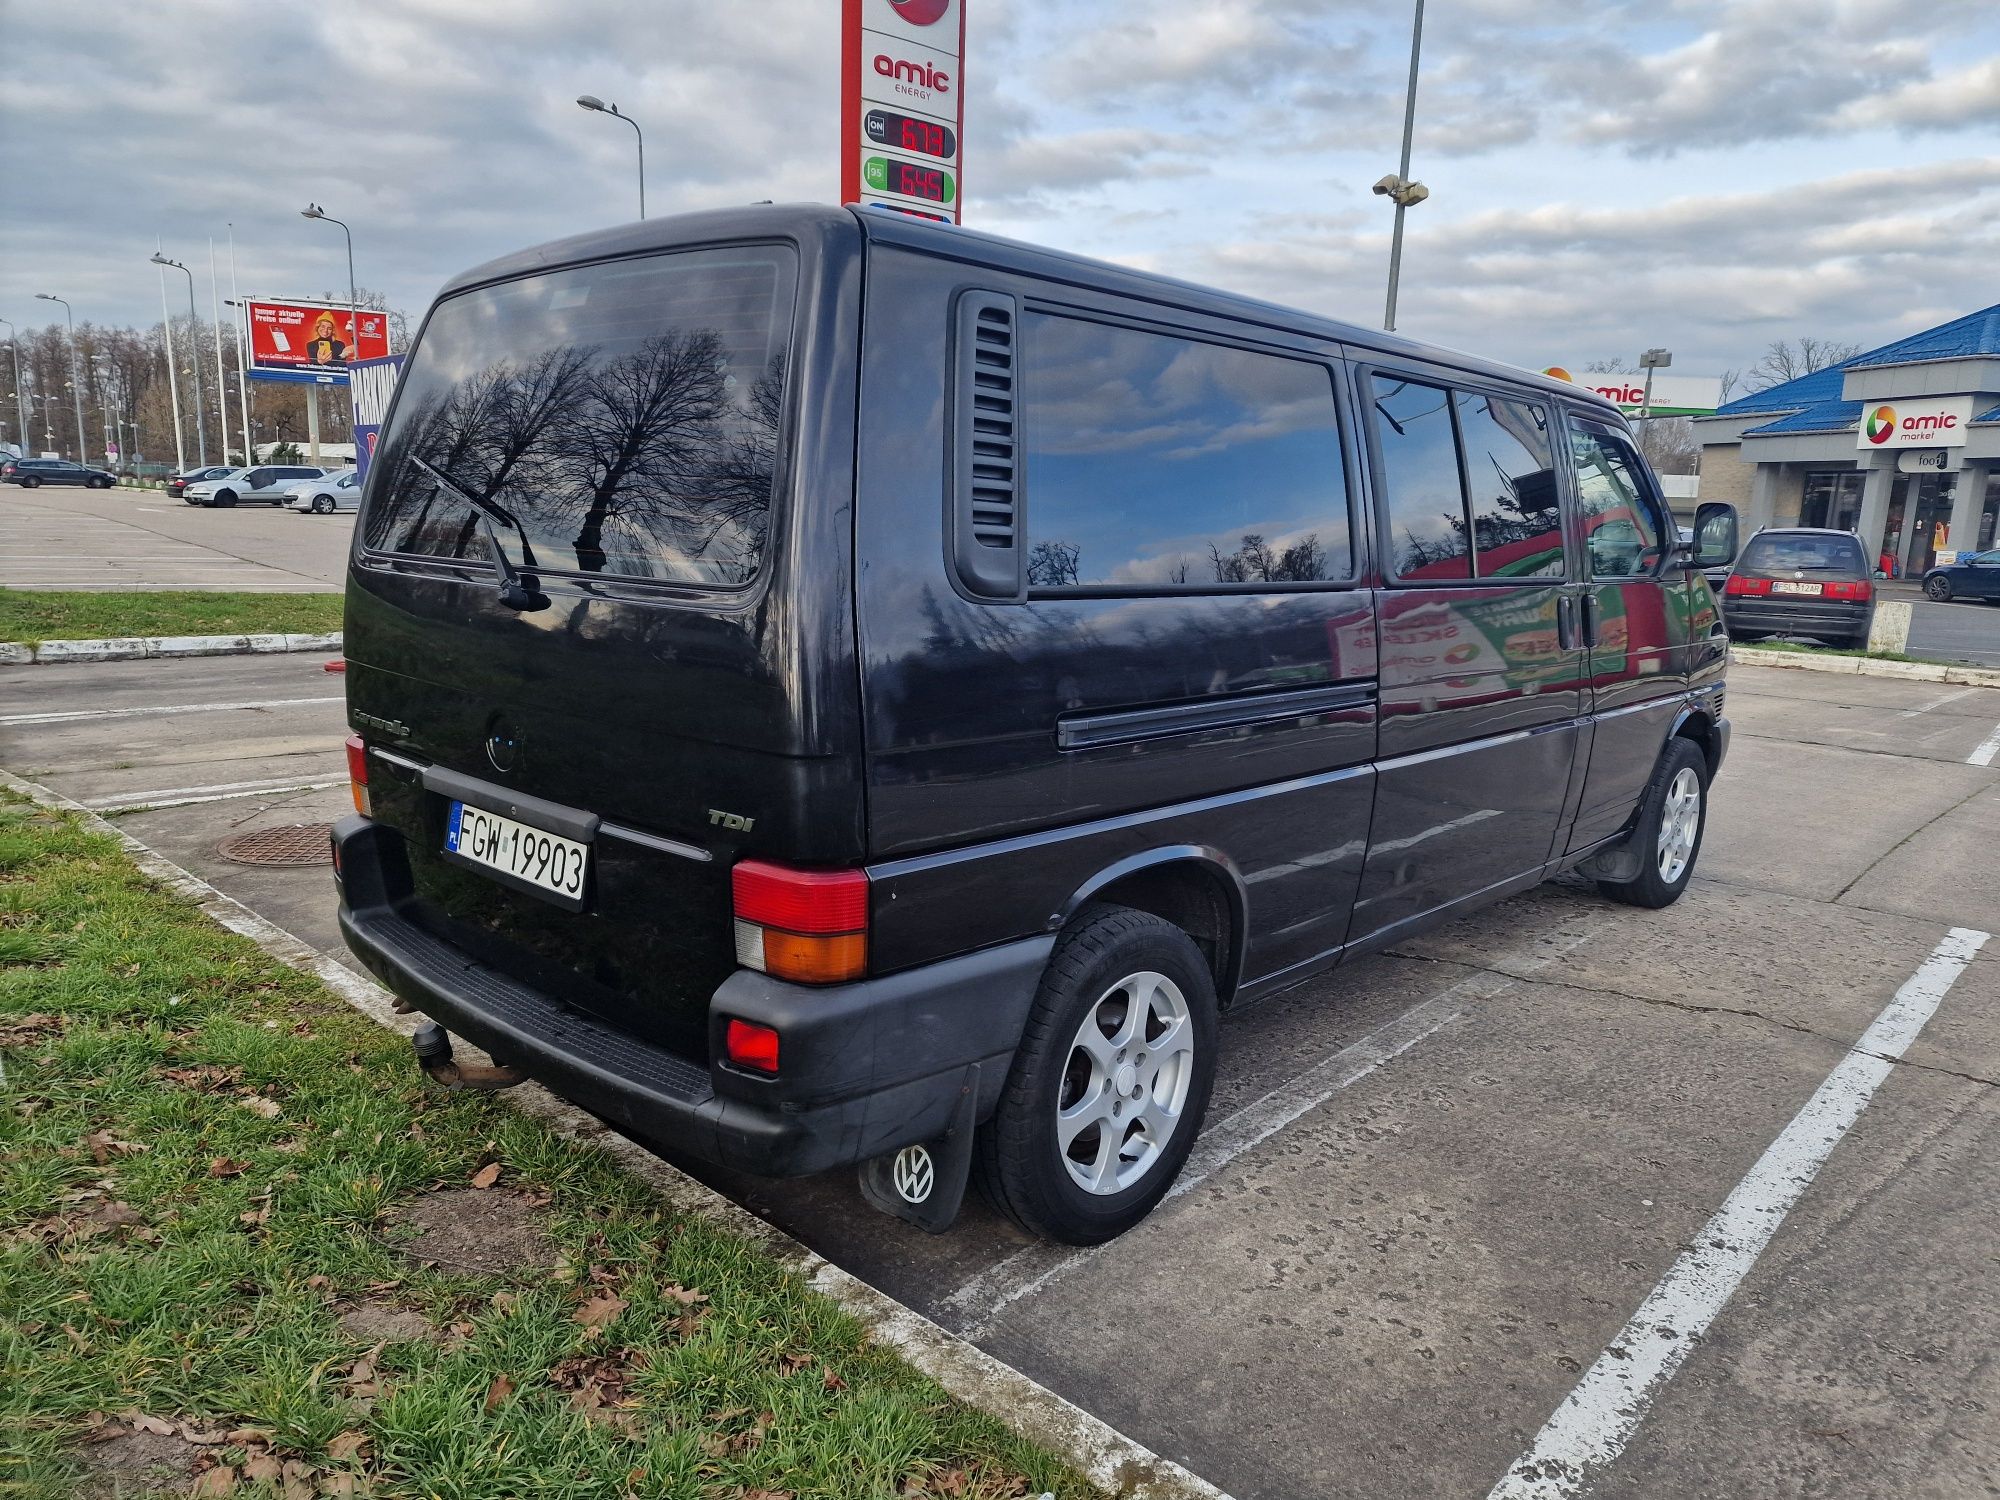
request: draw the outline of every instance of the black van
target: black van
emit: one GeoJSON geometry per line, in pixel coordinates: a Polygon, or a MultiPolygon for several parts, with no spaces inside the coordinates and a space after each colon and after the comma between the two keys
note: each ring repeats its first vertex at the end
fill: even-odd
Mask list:
{"type": "MultiPolygon", "coordinates": [[[[399,997],[504,1064],[487,1082],[527,1075],[665,1148],[771,1176],[858,1164],[870,1200],[936,1230],[950,1221],[974,1165],[998,1205],[1031,1231],[1080,1244],[1113,1237],[1160,1201],[1199,1131],[1216,1068],[1218,1014],[1579,865],[1618,900],[1659,907],[1681,894],[1700,848],[1707,787],[1727,749],[1722,621],[1702,573],[1734,554],[1735,512],[1711,505],[1685,548],[1621,414],[1586,391],[1409,340],[881,210],[764,206],[631,225],[514,254],[453,281],[424,320],[367,480],[345,606],[351,764],[359,813],[334,830],[346,940],[399,997]]],[[[466,1080],[431,1027],[419,1047],[434,1075],[466,1080]]]]}

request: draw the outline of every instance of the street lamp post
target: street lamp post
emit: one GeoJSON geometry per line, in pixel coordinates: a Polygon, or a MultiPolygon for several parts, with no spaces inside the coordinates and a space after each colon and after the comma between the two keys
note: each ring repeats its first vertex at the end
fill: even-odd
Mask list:
{"type": "Polygon", "coordinates": [[[1374,193],[1390,198],[1395,207],[1384,326],[1386,331],[1395,330],[1406,210],[1429,197],[1426,186],[1410,179],[1415,107],[1419,73],[1424,6],[1424,0],[1416,0],[1399,171],[1392,176],[1384,177],[1373,185],[1374,193]]]}
{"type": "MultiPolygon", "coordinates": [[[[354,275],[351,231],[346,223],[329,215],[316,203],[312,203],[300,213],[303,217],[338,224],[346,237],[350,286],[350,359],[358,355],[358,294],[354,275]]],[[[312,387],[307,405],[309,418],[308,442],[310,451],[309,461],[315,464],[319,462],[320,425],[319,388],[317,384],[312,387]]]]}
{"type": "Polygon", "coordinates": [[[629,116],[622,114],[616,104],[607,104],[592,94],[577,97],[576,103],[586,111],[602,113],[621,119],[632,126],[638,139],[639,220],[644,221],[646,216],[643,133],[636,121],[629,116]]]}
{"type": "Polygon", "coordinates": [[[70,369],[77,442],[77,462],[82,463],[86,452],[81,403],[77,356],[72,309],[67,301],[51,294],[39,293],[35,296],[40,300],[48,300],[64,306],[68,328],[70,369]]]}
{"type": "Polygon", "coordinates": [[[1671,367],[1672,352],[1662,348],[1652,348],[1643,352],[1639,359],[1640,367],[1646,372],[1642,398],[1641,423],[1648,422],[1651,417],[1651,399],[1654,371],[1659,368],[1671,367]]]}
{"type": "MultiPolygon", "coordinates": [[[[198,346],[191,352],[192,373],[195,384],[195,412],[197,420],[198,463],[206,465],[204,402],[205,398],[201,382],[198,336],[199,325],[192,272],[182,263],[155,252],[151,259],[156,265],[181,269],[188,279],[191,323],[198,346]]],[[[171,344],[169,331],[169,356],[170,378],[172,369],[171,344]]]]}
{"type": "Polygon", "coordinates": [[[18,441],[26,457],[30,444],[28,422],[20,364],[17,332],[14,325],[8,320],[0,319],[0,323],[4,323],[8,331],[8,341],[13,359],[18,441]]]}
{"type": "Polygon", "coordinates": [[[174,429],[177,473],[187,472],[182,419],[179,405],[175,358],[171,330],[171,315],[168,304],[164,276],[164,260],[157,252],[151,259],[162,268],[159,273],[162,301],[166,364],[174,429]]]}

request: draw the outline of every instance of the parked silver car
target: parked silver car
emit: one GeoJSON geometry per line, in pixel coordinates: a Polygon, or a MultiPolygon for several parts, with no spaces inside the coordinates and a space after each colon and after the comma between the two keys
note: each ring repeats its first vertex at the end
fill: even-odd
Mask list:
{"type": "Polygon", "coordinates": [[[322,478],[305,480],[288,486],[278,500],[284,506],[317,514],[357,510],[361,493],[360,477],[356,471],[347,468],[322,478]]]}
{"type": "Polygon", "coordinates": [[[331,471],[322,466],[261,465],[252,467],[233,469],[221,477],[189,485],[181,496],[186,504],[204,506],[233,506],[246,499],[280,504],[285,489],[293,483],[323,478],[331,471]]]}

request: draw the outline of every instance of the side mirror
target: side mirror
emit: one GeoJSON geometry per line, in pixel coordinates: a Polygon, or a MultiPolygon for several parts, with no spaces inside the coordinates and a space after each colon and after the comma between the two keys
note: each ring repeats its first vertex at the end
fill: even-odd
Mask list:
{"type": "Polygon", "coordinates": [[[1702,570],[1726,567],[1734,561],[1739,549],[1739,518],[1735,507],[1723,503],[1711,502],[1702,504],[1697,509],[1694,530],[1694,539],[1689,548],[1691,565],[1702,570]]]}

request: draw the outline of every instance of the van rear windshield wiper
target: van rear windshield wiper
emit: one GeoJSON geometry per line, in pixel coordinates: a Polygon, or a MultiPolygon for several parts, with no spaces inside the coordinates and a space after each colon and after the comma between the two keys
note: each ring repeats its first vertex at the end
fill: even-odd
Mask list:
{"type": "Polygon", "coordinates": [[[469,505],[479,520],[499,577],[499,597],[503,604],[518,611],[529,612],[546,607],[550,603],[532,573],[524,573],[522,569],[533,569],[537,566],[526,530],[512,513],[489,498],[481,496],[422,458],[412,455],[408,461],[442,487],[469,505]],[[494,524],[496,520],[513,529],[520,539],[523,559],[521,568],[517,568],[509,556],[494,524]]]}

